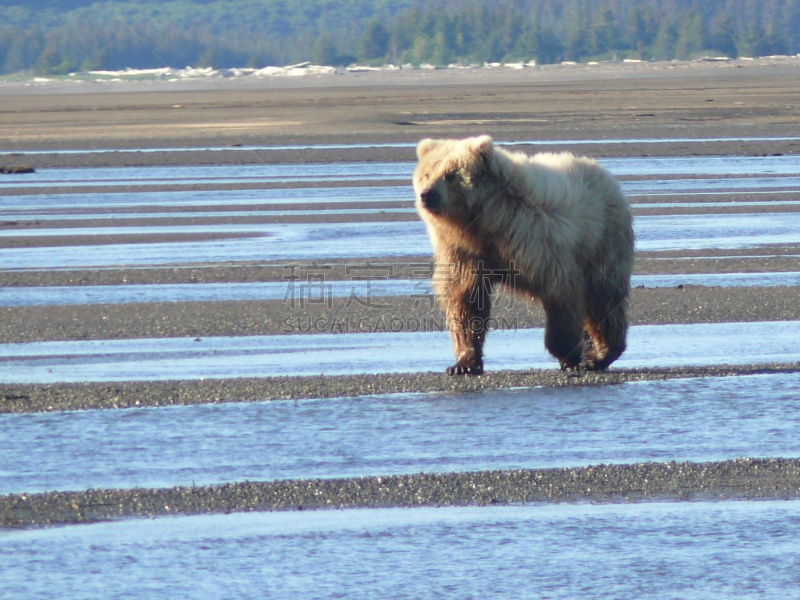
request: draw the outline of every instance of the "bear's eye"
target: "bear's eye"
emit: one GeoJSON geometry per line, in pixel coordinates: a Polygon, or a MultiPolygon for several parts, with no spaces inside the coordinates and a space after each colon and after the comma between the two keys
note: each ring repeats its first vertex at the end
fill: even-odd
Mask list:
{"type": "Polygon", "coordinates": [[[444,175],[446,182],[451,182],[455,180],[456,178],[456,173],[454,172],[449,172],[444,175]]]}

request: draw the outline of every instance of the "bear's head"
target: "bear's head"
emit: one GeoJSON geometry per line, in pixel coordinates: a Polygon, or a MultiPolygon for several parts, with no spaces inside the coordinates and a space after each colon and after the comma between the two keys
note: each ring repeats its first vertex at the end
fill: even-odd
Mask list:
{"type": "Polygon", "coordinates": [[[493,142],[491,137],[485,135],[461,140],[443,140],[423,139],[417,146],[418,163],[413,178],[417,211],[425,218],[440,218],[457,221],[470,220],[476,207],[479,191],[480,182],[485,179],[485,174],[490,168],[493,149],[493,142]]]}

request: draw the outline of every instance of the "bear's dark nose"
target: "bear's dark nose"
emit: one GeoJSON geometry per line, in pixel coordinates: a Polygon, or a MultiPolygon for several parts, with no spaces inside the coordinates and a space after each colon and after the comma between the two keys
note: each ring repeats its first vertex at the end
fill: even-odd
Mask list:
{"type": "Polygon", "coordinates": [[[420,201],[425,208],[431,211],[436,211],[441,207],[443,199],[441,193],[434,189],[430,189],[420,193],[420,201]]]}

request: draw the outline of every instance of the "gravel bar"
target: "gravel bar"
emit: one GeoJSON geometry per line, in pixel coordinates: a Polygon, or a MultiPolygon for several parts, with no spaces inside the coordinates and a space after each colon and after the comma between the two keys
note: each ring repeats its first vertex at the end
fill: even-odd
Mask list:
{"type": "Polygon", "coordinates": [[[160,489],[96,490],[0,496],[0,527],[11,528],[101,522],[130,517],[148,517],[260,511],[366,508],[471,506],[571,502],[616,503],[650,501],[683,501],[787,499],[800,499],[800,459],[743,459],[729,461],[701,463],[685,462],[646,463],[549,469],[532,469],[352,478],[229,483],[222,485],[160,489]]]}
{"type": "Polygon", "coordinates": [[[496,371],[473,377],[453,377],[438,373],[372,374],[329,376],[278,377],[194,380],[66,383],[44,384],[0,384],[0,413],[24,413],[98,409],[114,409],[241,402],[338,398],[400,393],[472,393],[512,388],[594,386],[656,380],[800,373],[800,362],[742,365],[691,366],[613,369],[603,372],[566,373],[557,369],[518,371],[496,371]]]}

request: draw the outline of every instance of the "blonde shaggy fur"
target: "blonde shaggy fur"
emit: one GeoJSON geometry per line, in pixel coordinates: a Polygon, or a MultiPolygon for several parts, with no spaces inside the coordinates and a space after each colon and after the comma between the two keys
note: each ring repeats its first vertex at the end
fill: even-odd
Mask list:
{"type": "Polygon", "coordinates": [[[615,179],[596,161],[566,153],[528,155],[497,149],[489,135],[461,140],[422,140],[417,147],[418,164],[413,179],[418,212],[426,224],[434,249],[437,266],[434,283],[445,309],[454,344],[456,364],[447,371],[452,374],[482,373],[486,321],[490,313],[489,287],[497,283],[514,286],[514,290],[541,301],[546,314],[545,346],[564,368],[604,369],[624,352],[627,327],[627,303],[634,252],[634,238],[630,208],[615,179]]]}

